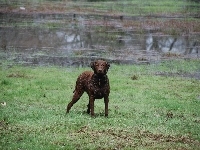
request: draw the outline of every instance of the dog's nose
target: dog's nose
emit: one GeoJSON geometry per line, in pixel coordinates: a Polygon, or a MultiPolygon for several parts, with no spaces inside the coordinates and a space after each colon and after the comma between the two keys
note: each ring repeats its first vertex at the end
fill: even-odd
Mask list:
{"type": "Polygon", "coordinates": [[[99,73],[103,73],[103,70],[101,69],[98,70],[99,73]]]}

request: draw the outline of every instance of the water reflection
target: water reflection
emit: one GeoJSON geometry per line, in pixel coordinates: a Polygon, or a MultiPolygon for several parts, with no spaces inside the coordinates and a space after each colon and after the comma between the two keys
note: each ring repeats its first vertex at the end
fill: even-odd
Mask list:
{"type": "Polygon", "coordinates": [[[172,53],[188,55],[189,54],[198,54],[199,46],[197,40],[199,37],[196,35],[178,36],[180,37],[168,36],[154,36],[151,34],[149,34],[146,39],[146,50],[156,50],[160,52],[166,53],[170,52],[172,53]]]}
{"type": "Polygon", "coordinates": [[[199,41],[200,35],[196,34],[189,34],[185,36],[160,35],[160,34],[154,31],[146,31],[140,34],[133,30],[123,29],[120,23],[120,20],[110,19],[101,19],[93,16],[93,20],[98,19],[94,22],[91,22],[91,19],[86,18],[89,16],[61,15],[40,15],[36,14],[30,20],[30,16],[9,16],[1,15],[0,20],[3,20],[0,29],[0,59],[11,59],[18,63],[22,63],[40,65],[59,65],[66,66],[75,65],[77,66],[89,64],[90,61],[97,58],[103,58],[116,63],[139,63],[143,62],[147,63],[156,62],[164,59],[165,53],[173,53],[180,54],[183,56],[188,56],[199,57],[200,47],[199,41]],[[13,26],[13,21],[16,24],[20,22],[19,18],[25,18],[27,25],[25,26],[13,26]],[[9,26],[7,22],[11,22],[9,26]]]}

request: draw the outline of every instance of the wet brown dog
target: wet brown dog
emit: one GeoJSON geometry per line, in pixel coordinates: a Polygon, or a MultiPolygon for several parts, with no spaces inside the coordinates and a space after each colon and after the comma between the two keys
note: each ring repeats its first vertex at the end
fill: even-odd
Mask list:
{"type": "Polygon", "coordinates": [[[110,66],[106,61],[100,60],[98,60],[91,63],[91,68],[92,68],[94,72],[90,71],[86,71],[81,74],[78,78],[76,82],[76,86],[74,92],[74,94],[72,100],[68,105],[67,108],[66,113],[68,113],[71,108],[80,98],[84,92],[88,92],[87,93],[89,97],[89,104],[86,106],[88,107],[87,112],[88,114],[91,113],[91,116],[94,116],[94,103],[95,99],[99,99],[104,98],[105,108],[105,116],[108,116],[108,109],[109,95],[110,91],[109,80],[106,74],[110,66]]]}

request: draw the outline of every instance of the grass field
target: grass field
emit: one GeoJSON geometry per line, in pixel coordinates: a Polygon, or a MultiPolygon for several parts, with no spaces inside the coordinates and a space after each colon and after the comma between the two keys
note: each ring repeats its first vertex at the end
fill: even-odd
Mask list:
{"type": "Polygon", "coordinates": [[[5,63],[1,63],[0,72],[0,149],[84,149],[200,149],[200,81],[192,78],[161,76],[155,75],[159,72],[168,72],[177,74],[199,72],[200,68],[200,60],[180,60],[178,61],[169,61],[158,64],[146,65],[118,65],[112,64],[108,74],[110,80],[111,88],[109,108],[109,118],[104,118],[104,105],[103,100],[95,100],[95,118],[91,118],[86,112],[86,106],[88,102],[88,98],[86,94],[73,106],[69,114],[65,114],[66,105],[71,99],[76,79],[81,72],[91,68],[75,68],[71,67],[67,68],[55,67],[35,67],[11,66],[5,63]]]}

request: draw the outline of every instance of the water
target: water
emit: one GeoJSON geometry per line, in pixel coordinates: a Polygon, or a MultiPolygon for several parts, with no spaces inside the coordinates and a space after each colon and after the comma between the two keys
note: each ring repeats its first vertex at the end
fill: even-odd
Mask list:
{"type": "MultiPolygon", "coordinates": [[[[66,14],[44,14],[38,13],[34,14],[8,13],[0,13],[0,59],[11,60],[17,63],[29,65],[48,65],[71,66],[86,66],[92,60],[102,58],[108,60],[109,62],[130,64],[137,63],[154,63],[162,61],[163,59],[180,58],[199,58],[200,48],[200,34],[197,32],[182,34],[181,35],[170,32],[171,34],[165,32],[155,27],[151,29],[147,23],[147,27],[141,28],[136,24],[133,24],[139,20],[140,24],[147,20],[156,18],[142,17],[115,16],[97,15],[84,15],[72,13],[66,14]]],[[[163,18],[166,20],[173,20],[178,18],[163,18]]]]}

